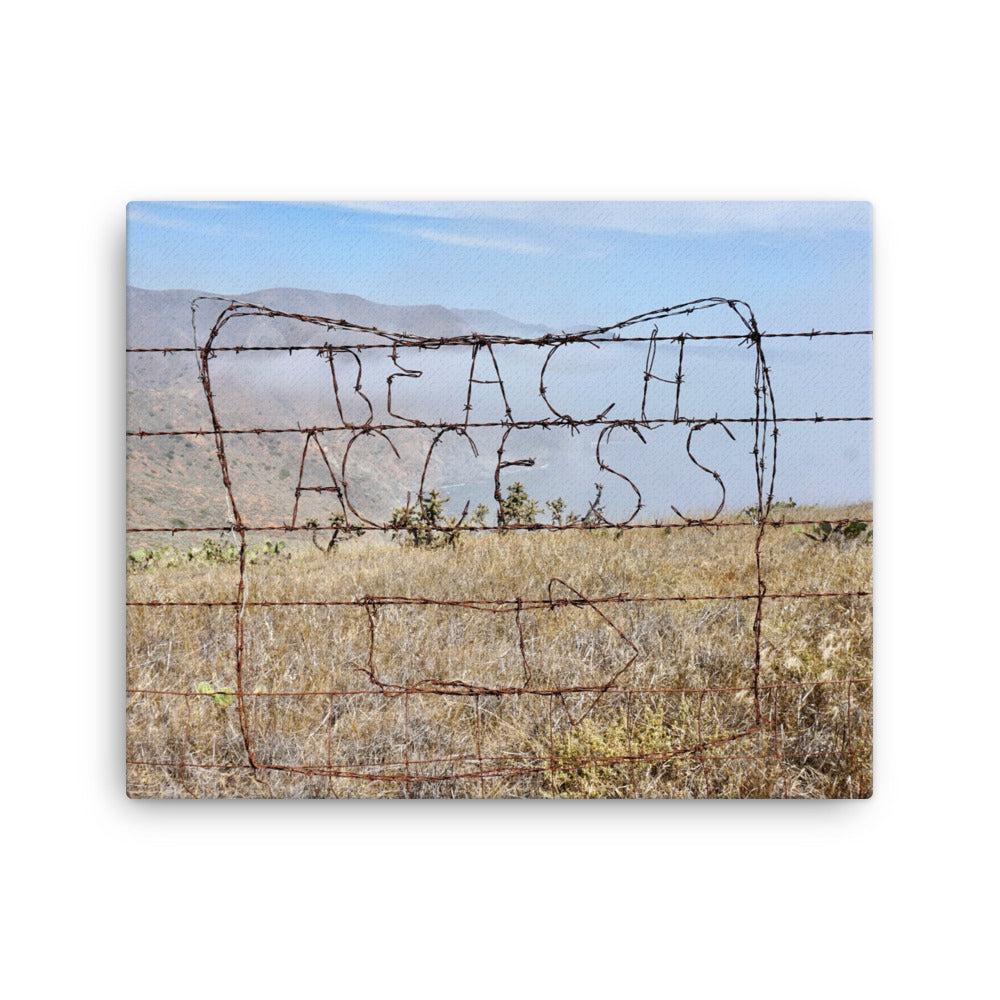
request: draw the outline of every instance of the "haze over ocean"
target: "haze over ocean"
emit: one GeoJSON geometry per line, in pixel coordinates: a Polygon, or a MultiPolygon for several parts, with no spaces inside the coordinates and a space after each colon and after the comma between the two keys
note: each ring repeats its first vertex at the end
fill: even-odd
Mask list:
{"type": "MultiPolygon", "coordinates": [[[[149,289],[196,289],[228,295],[246,295],[250,289],[293,288],[350,294],[390,305],[441,305],[452,310],[492,310],[518,321],[557,331],[607,325],[639,313],[713,295],[743,300],[753,308],[762,332],[872,329],[872,215],[867,202],[393,202],[325,203],[218,202],[197,203],[137,202],[128,206],[128,284],[149,289]]],[[[765,340],[778,416],[872,416],[872,345],[870,337],[765,340]]],[[[813,503],[841,503],[872,499],[871,423],[782,424],[775,496],[813,503]]],[[[704,416],[744,416],[752,411],[751,383],[744,376],[748,355],[733,342],[707,343],[687,348],[685,392],[693,407],[707,407],[704,416]]],[[[595,357],[578,357],[581,396],[601,391],[609,380],[609,351],[591,352],[595,357]]],[[[737,332],[713,328],[721,311],[664,326],[660,333],[737,332]]],[[[663,368],[674,362],[673,352],[664,352],[663,368]]],[[[635,379],[624,375],[623,393],[635,379]]]]}

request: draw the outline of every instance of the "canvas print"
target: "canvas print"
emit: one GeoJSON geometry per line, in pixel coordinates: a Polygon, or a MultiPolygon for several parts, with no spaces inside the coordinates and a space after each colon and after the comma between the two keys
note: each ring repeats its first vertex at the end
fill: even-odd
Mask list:
{"type": "Polygon", "coordinates": [[[130,798],[855,799],[873,795],[872,586],[872,206],[861,202],[458,202],[202,203],[134,202],[127,207],[126,790],[130,798]]]}

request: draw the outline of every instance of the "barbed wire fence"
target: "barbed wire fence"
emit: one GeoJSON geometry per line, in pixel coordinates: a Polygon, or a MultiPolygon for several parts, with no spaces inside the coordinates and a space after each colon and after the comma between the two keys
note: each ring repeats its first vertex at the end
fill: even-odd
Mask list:
{"type": "MultiPolygon", "coordinates": [[[[871,599],[871,589],[824,591],[770,590],[761,547],[768,530],[818,525],[774,509],[779,435],[781,425],[871,421],[870,415],[778,416],[764,347],[768,339],[870,337],[871,330],[762,333],[747,303],[714,297],[637,315],[608,327],[534,337],[469,334],[427,338],[215,296],[202,296],[191,302],[193,346],[130,347],[129,355],[194,356],[211,427],[130,429],[127,438],[211,438],[229,514],[224,524],[127,526],[130,537],[226,532],[236,547],[234,593],[226,600],[129,599],[130,610],[199,608],[226,615],[240,753],[225,760],[203,760],[190,753],[194,704],[218,699],[218,690],[182,690],[169,684],[128,687],[129,710],[155,698],[176,737],[159,745],[129,737],[127,765],[170,773],[186,795],[207,794],[186,777],[198,769],[245,775],[253,782],[238,795],[287,795],[281,779],[291,776],[339,781],[342,790],[379,785],[409,796],[428,786],[459,783],[466,794],[488,797],[514,778],[538,778],[537,794],[556,794],[568,761],[552,715],[559,705],[570,733],[586,725],[602,702],[612,697],[625,704],[626,744],[611,751],[594,740],[572,757],[572,768],[619,769],[638,795],[637,770],[688,758],[723,766],[727,761],[777,761],[785,794],[790,790],[787,767],[796,755],[780,734],[779,702],[825,688],[837,692],[844,722],[838,747],[806,747],[799,758],[835,757],[852,776],[846,795],[870,795],[870,742],[857,739],[863,713],[870,721],[871,675],[769,683],[762,681],[762,624],[774,602],[871,599]],[[269,599],[250,593],[251,535],[316,533],[316,521],[300,518],[300,500],[309,494],[330,495],[339,509],[339,530],[416,536],[429,528],[441,538],[481,533],[740,530],[750,533],[755,585],[743,592],[677,594],[584,593],[563,577],[552,576],[542,594],[514,594],[501,598],[361,593],[333,598],[269,599]],[[644,686],[629,681],[641,649],[614,609],[721,601],[749,607],[750,669],[742,685],[687,687],[644,686]],[[368,640],[355,685],[270,691],[252,688],[247,678],[247,614],[250,609],[346,608],[363,617],[368,640]],[[508,438],[514,430],[559,429],[576,434],[586,427],[596,429],[596,466],[632,491],[634,507],[628,517],[609,516],[597,496],[584,515],[547,524],[514,519],[502,493],[502,474],[535,460],[507,458],[508,438]],[[443,676],[389,677],[380,667],[377,649],[383,612],[393,608],[487,615],[509,622],[516,683],[443,676]],[[214,360],[247,353],[313,356],[328,368],[338,421],[316,425],[228,427],[221,418],[212,378],[214,360]],[[643,436],[666,426],[687,428],[686,458],[715,482],[721,495],[715,513],[689,517],[671,504],[676,520],[642,520],[647,504],[634,479],[610,465],[605,452],[614,431],[643,436]],[[615,419],[612,405],[589,419],[562,412],[551,395],[551,361],[562,348],[626,342],[647,346],[639,417],[615,419]],[[561,609],[580,611],[619,643],[620,657],[597,682],[545,684],[533,667],[526,621],[531,615],[561,609]],[[280,523],[252,523],[233,480],[227,442],[246,436],[296,436],[303,443],[291,518],[280,523]],[[429,475],[435,450],[448,433],[464,439],[474,457],[480,455],[473,434],[487,429],[500,437],[493,477],[497,524],[489,525],[465,506],[458,518],[437,519],[430,504],[429,475]],[[682,413],[685,345],[696,341],[731,341],[753,353],[753,413],[687,416],[682,413]],[[352,493],[351,450],[357,442],[377,437],[399,458],[396,440],[416,428],[429,440],[416,493],[391,520],[362,514],[352,493]],[[471,351],[462,419],[426,421],[402,414],[394,382],[424,374],[403,364],[402,351],[432,352],[444,349],[471,351]],[[325,699],[326,759],[280,759],[257,738],[263,702],[325,699]],[[699,460],[692,448],[700,431],[714,426],[730,437],[739,424],[752,430],[756,499],[747,519],[725,519],[727,488],[720,473],[699,460]],[[402,727],[402,739],[376,763],[334,759],[333,736],[341,704],[376,699],[402,727]],[[520,746],[484,748],[484,704],[540,698],[547,707],[546,749],[529,754],[520,746]],[[411,707],[426,698],[463,700],[471,751],[422,757],[412,737],[411,707]],[[519,420],[496,352],[510,345],[545,350],[536,393],[550,416],[519,420]],[[685,738],[651,746],[634,737],[638,702],[654,696],[682,699],[690,717],[685,738]],[[219,340],[230,323],[255,318],[289,323],[321,332],[323,343],[223,345],[219,340]],[[661,324],[705,310],[718,310],[741,324],[738,334],[660,334],[661,324]],[[745,724],[727,732],[709,724],[710,703],[729,696],[748,702],[745,724]],[[371,351],[391,361],[383,407],[366,392],[364,360],[371,351]],[[495,386],[504,414],[495,420],[472,420],[475,385],[495,386]],[[661,417],[646,412],[654,382],[673,387],[674,413],[661,417]],[[677,367],[670,378],[656,372],[657,351],[666,344],[677,349],[677,367]],[[308,457],[319,457],[330,484],[305,485],[308,457]],[[219,308],[207,336],[198,334],[199,309],[219,308]],[[323,443],[329,434],[348,435],[339,461],[323,443]],[[368,413],[360,422],[346,413],[352,406],[368,413]]],[[[852,518],[825,522],[833,532],[850,527],[852,518]]],[[[330,635],[328,655],[336,656],[338,636],[330,635]]]]}

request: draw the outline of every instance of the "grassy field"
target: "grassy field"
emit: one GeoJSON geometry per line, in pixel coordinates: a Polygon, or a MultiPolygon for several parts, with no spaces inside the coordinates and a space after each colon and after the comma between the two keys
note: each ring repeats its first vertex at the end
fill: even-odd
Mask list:
{"type": "MultiPolygon", "coordinates": [[[[242,719],[235,693],[237,564],[204,563],[129,572],[129,602],[231,602],[226,607],[130,606],[127,611],[127,792],[132,797],[512,797],[829,798],[868,797],[872,791],[872,597],[768,597],[762,607],[759,701],[754,700],[756,598],[671,601],[662,598],[756,595],[755,526],[646,529],[623,532],[547,531],[463,535],[456,548],[415,549],[368,536],[339,545],[330,556],[304,545],[248,567],[244,630],[242,719]],[[337,606],[258,607],[259,602],[346,602],[337,606]],[[439,602],[478,601],[472,606],[405,602],[424,598],[439,602]],[[399,598],[399,603],[364,602],[366,596],[399,598]],[[245,735],[259,767],[249,766],[245,735]]],[[[763,575],[769,595],[871,591],[872,547],[867,538],[815,541],[789,526],[766,528],[761,548],[763,575]]],[[[871,517],[870,507],[817,511],[797,507],[787,518],[871,517]]]]}

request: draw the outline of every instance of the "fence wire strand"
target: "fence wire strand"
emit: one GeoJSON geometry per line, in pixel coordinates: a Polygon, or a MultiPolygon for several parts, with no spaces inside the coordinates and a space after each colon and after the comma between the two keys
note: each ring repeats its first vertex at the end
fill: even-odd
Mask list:
{"type": "MultiPolygon", "coordinates": [[[[869,337],[872,331],[761,332],[750,306],[736,299],[708,298],[640,314],[610,326],[533,338],[474,334],[429,338],[208,295],[192,301],[193,347],[128,347],[128,353],[153,355],[194,354],[211,428],[127,430],[127,438],[212,437],[228,514],[225,525],[127,526],[128,533],[229,532],[238,550],[236,589],[230,600],[127,600],[128,608],[202,608],[230,610],[235,704],[244,760],[208,763],[191,759],[192,705],[214,694],[155,687],[129,688],[130,698],[181,698],[184,734],[179,753],[128,753],[129,766],[176,769],[184,793],[198,797],[189,779],[194,768],[247,772],[263,796],[275,794],[269,780],[287,774],[402,786],[404,795],[425,782],[469,781],[479,797],[489,796],[491,779],[547,773],[552,787],[562,762],[556,750],[552,706],[559,703],[571,728],[580,726],[606,697],[625,697],[628,718],[637,713],[632,700],[643,696],[697,697],[697,738],[670,750],[635,748],[630,728],[626,753],[581,755],[579,766],[627,765],[633,794],[637,794],[636,764],[651,765],[683,757],[697,758],[703,770],[730,759],[773,761],[781,768],[787,794],[789,767],[798,759],[828,756],[853,759],[851,715],[861,689],[870,692],[870,677],[777,684],[762,683],[762,629],[767,604],[774,601],[868,598],[872,591],[769,591],[761,551],[766,532],[820,522],[773,515],[780,425],[871,421],[871,416],[778,416],[764,346],[768,338],[869,337]],[[415,499],[408,498],[406,511],[426,512],[428,471],[435,448],[447,433],[465,438],[474,457],[480,454],[470,432],[490,428],[503,431],[493,477],[498,524],[471,523],[467,506],[456,522],[434,524],[440,534],[677,529],[742,529],[752,537],[754,587],[731,594],[586,594],[563,578],[551,577],[544,598],[516,593],[501,599],[470,596],[458,599],[382,594],[336,599],[270,600],[249,594],[249,536],[255,533],[316,531],[315,523],[299,523],[300,498],[309,492],[331,493],[339,506],[346,531],[361,527],[386,533],[421,529],[366,517],[358,510],[350,488],[349,459],[353,444],[365,438],[379,438],[400,456],[390,434],[418,428],[432,434],[415,499]],[[752,607],[752,665],[744,687],[645,687],[627,682],[640,650],[618,613],[639,605],[702,601],[749,602],[752,607]],[[260,692],[250,689],[246,675],[246,618],[249,608],[353,608],[364,613],[368,637],[361,687],[260,692]],[[521,684],[490,685],[442,675],[404,682],[381,675],[377,655],[381,612],[394,606],[461,610],[512,617],[521,684]],[[628,518],[608,518],[596,502],[574,523],[523,523],[507,519],[500,473],[535,459],[506,459],[507,438],[513,430],[562,429],[574,434],[586,427],[598,429],[595,461],[601,472],[618,478],[634,495],[634,509],[628,518]],[[289,427],[229,427],[220,416],[212,377],[215,358],[246,353],[312,353],[328,366],[339,424],[289,427]],[[638,437],[665,426],[687,427],[686,453],[690,463],[715,480],[721,495],[714,514],[690,518],[671,505],[677,520],[642,520],[638,515],[647,505],[634,479],[610,465],[602,452],[615,432],[638,437]],[[549,393],[550,363],[565,346],[646,343],[640,417],[614,419],[614,403],[587,420],[561,411],[549,393]],[[536,684],[524,623],[528,613],[570,608],[589,615],[620,642],[624,657],[596,684],[536,684]],[[291,522],[254,525],[246,516],[231,474],[228,440],[240,436],[297,435],[303,443],[291,522]],[[688,341],[733,341],[753,353],[753,413],[728,417],[683,415],[684,347],[688,341]],[[392,383],[424,374],[402,363],[401,349],[429,352],[458,347],[471,348],[462,419],[426,422],[396,411],[392,383]],[[384,763],[351,767],[335,761],[333,731],[338,701],[368,695],[403,705],[404,738],[401,754],[384,763]],[[256,735],[259,707],[280,699],[326,699],[326,761],[320,764],[286,764],[263,757],[256,735]],[[795,688],[844,687],[847,703],[842,749],[791,749],[776,728],[774,698],[795,688]],[[726,486],[719,472],[700,461],[692,447],[701,432],[715,426],[735,441],[731,426],[751,426],[757,502],[751,520],[725,520],[726,486]],[[547,698],[549,755],[527,760],[523,753],[491,754],[483,745],[486,699],[547,698]],[[422,757],[411,743],[411,700],[425,696],[468,700],[472,707],[474,753],[422,757]],[[494,349],[509,346],[532,347],[546,351],[536,393],[551,415],[535,420],[518,420],[494,349]],[[285,321],[319,330],[323,344],[220,345],[221,334],[233,322],[250,318],[285,321]],[[751,723],[737,731],[703,735],[704,700],[726,694],[751,698],[751,723]],[[712,309],[736,318],[743,329],[737,334],[660,334],[662,322],[712,309]],[[380,421],[363,381],[365,352],[385,352],[393,365],[385,389],[387,419],[380,421]],[[492,422],[472,420],[474,385],[496,386],[505,416],[492,422]],[[653,382],[673,386],[674,411],[669,418],[647,414],[648,393],[653,382]],[[322,487],[302,485],[310,450],[318,452],[333,485],[322,487]],[[677,367],[668,377],[656,370],[657,349],[666,343],[677,347],[677,367]],[[339,464],[323,445],[324,433],[350,433],[339,464]],[[368,410],[360,424],[345,417],[345,392],[368,410]],[[219,308],[204,340],[198,330],[199,309],[219,308]],[[635,327],[650,324],[649,335],[635,336],[635,327]]],[[[835,528],[851,524],[844,519],[828,522],[835,528]]]]}

